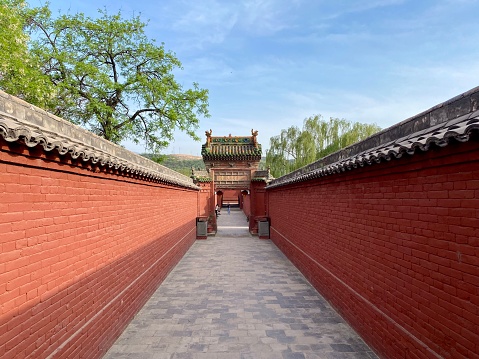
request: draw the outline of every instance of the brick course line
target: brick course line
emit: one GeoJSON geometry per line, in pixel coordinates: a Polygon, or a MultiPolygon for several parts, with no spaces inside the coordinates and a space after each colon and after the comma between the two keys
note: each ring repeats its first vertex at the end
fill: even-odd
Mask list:
{"type": "Polygon", "coordinates": [[[122,334],[105,355],[103,359],[255,359],[282,359],[347,358],[379,359],[357,333],[347,324],[272,241],[260,240],[249,233],[245,214],[238,209],[231,209],[230,216],[225,212],[218,217],[218,233],[204,241],[196,241],[131,322],[122,334]]]}
{"type": "Polygon", "coordinates": [[[51,359],[70,342],[83,330],[86,328],[100,315],[118,299],[137,282],[148,272],[155,266],[167,255],[188,237],[195,228],[193,228],[174,245],[151,265],[140,275],[109,302],[82,326],[66,340],[60,345],[46,358],[51,359]]]}
{"type": "Polygon", "coordinates": [[[372,303],[367,299],[351,287],[329,270],[314,259],[288,239],[272,226],[271,225],[271,230],[273,230],[290,244],[332,277],[353,293],[371,307],[375,311],[380,314],[404,333],[414,340],[417,343],[426,349],[430,353],[439,359],[445,359],[434,351],[418,338],[411,333],[378,308],[372,303]]]}

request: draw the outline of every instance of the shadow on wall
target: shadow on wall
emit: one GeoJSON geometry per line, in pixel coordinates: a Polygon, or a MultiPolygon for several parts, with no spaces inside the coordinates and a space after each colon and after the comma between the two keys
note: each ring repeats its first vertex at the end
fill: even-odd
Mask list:
{"type": "MultiPolygon", "coordinates": [[[[0,337],[0,346],[5,344],[6,350],[1,357],[45,358],[55,354],[65,358],[76,355],[92,358],[99,358],[104,354],[134,316],[183,256],[195,240],[194,223],[184,225],[164,234],[143,246],[114,261],[101,266],[99,270],[89,270],[87,274],[78,273],[78,280],[60,289],[52,295],[42,295],[34,306],[24,305],[15,308],[1,316],[1,322],[10,329],[0,337]]],[[[45,260],[54,263],[58,261],[58,256],[49,257],[45,255],[45,260]]],[[[91,268],[97,266],[96,261],[92,261],[91,268]]]]}

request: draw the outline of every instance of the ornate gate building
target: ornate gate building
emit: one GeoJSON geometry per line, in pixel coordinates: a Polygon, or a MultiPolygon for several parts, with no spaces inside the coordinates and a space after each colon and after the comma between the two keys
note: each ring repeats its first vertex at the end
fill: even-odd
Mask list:
{"type": "Polygon", "coordinates": [[[199,206],[200,215],[208,218],[210,233],[216,231],[216,218],[214,214],[215,206],[224,207],[228,206],[241,208],[248,219],[251,233],[257,233],[257,222],[266,216],[265,186],[270,179],[269,170],[259,170],[262,153],[262,147],[257,141],[258,131],[251,130],[251,136],[212,136],[212,129],[206,132],[206,143],[202,145],[202,155],[206,170],[192,170],[192,177],[195,183],[202,188],[200,195],[204,199],[199,206]]]}

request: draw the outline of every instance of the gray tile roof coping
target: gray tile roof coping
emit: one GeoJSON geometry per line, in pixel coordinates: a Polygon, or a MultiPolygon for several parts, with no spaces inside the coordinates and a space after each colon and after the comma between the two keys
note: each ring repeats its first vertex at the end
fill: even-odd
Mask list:
{"type": "Polygon", "coordinates": [[[266,188],[273,188],[309,180],[380,162],[402,157],[404,153],[414,155],[416,148],[426,152],[432,144],[441,147],[446,146],[451,139],[461,142],[469,141],[471,133],[479,130],[479,86],[471,90],[453,98],[430,109],[379,132],[366,139],[327,156],[317,161],[270,182],[266,188]]]}
{"type": "Polygon", "coordinates": [[[85,162],[90,162],[106,168],[113,168],[127,174],[137,175],[144,179],[192,189],[200,190],[190,178],[125,149],[63,119],[49,113],[22,100],[0,91],[0,135],[5,141],[21,143],[30,148],[40,146],[46,152],[56,150],[60,156],[69,155],[74,159],[79,158],[85,162]]]}

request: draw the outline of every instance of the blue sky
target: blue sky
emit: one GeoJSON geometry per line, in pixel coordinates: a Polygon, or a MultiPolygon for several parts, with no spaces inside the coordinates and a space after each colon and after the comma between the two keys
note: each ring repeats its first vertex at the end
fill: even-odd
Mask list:
{"type": "MultiPolygon", "coordinates": [[[[54,12],[60,9],[62,13],[83,12],[94,17],[98,8],[106,7],[111,14],[121,10],[125,17],[140,14],[145,21],[149,20],[147,35],[175,53],[185,68],[175,76],[185,88],[191,87],[192,82],[198,82],[201,88],[208,88],[211,118],[202,119],[197,133],[203,140],[197,142],[178,132],[175,141],[165,152],[199,155],[204,138],[204,131],[212,128],[214,136],[233,135],[249,135],[252,128],[259,131],[258,140],[266,150],[270,137],[293,125],[302,126],[304,118],[317,114],[367,123],[375,123],[384,128],[390,126],[479,85],[479,32],[477,28],[478,0],[238,0],[234,1],[206,0],[50,0],[50,7],[54,12]]],[[[143,153],[143,147],[125,143],[126,148],[143,153]]],[[[42,5],[43,0],[29,0],[31,6],[42,5]]]]}

